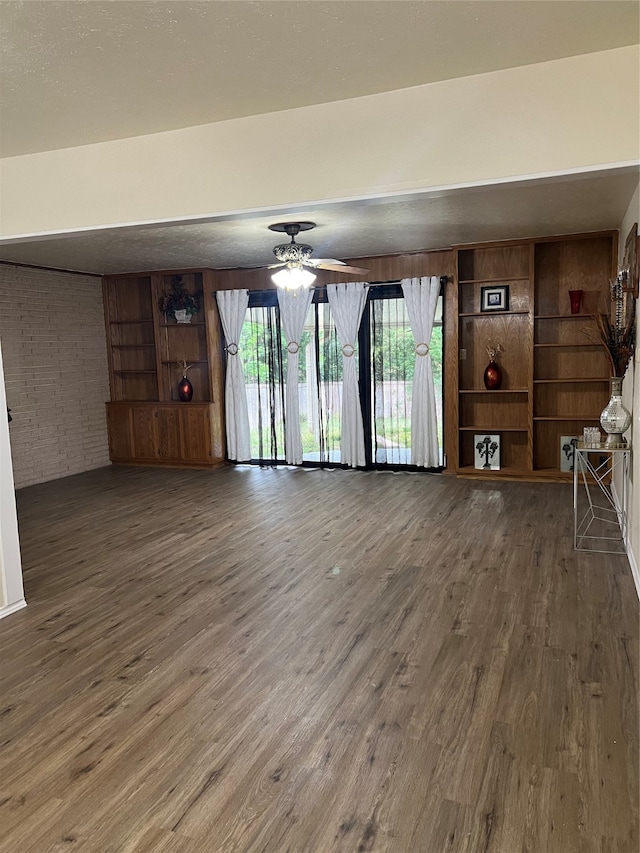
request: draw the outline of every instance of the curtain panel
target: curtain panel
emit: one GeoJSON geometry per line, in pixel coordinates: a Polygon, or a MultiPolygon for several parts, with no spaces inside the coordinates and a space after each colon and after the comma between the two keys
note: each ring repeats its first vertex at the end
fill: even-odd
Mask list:
{"type": "Polygon", "coordinates": [[[248,290],[217,291],[216,296],[226,343],[227,363],[225,390],[225,405],[227,448],[228,459],[238,461],[249,461],[251,457],[249,420],[245,382],[241,359],[239,353],[239,342],[248,305],[248,290]]]}
{"type": "Polygon", "coordinates": [[[343,363],[343,382],[340,450],[341,448],[341,463],[353,467],[360,467],[366,465],[363,422],[359,396],[358,367],[355,356],[358,331],[366,302],[369,285],[364,282],[336,285],[327,285],[327,296],[342,349],[343,363]]]}
{"type": "Polygon", "coordinates": [[[300,422],[299,385],[299,359],[300,341],[313,296],[312,289],[294,291],[278,290],[278,301],[280,309],[281,320],[287,343],[287,358],[285,408],[285,457],[287,463],[299,465],[303,460],[303,453],[300,422]]]}
{"type": "Polygon", "coordinates": [[[403,279],[401,284],[411,328],[414,337],[416,358],[415,363],[411,417],[411,464],[422,467],[437,467],[440,463],[438,443],[435,394],[432,361],[429,349],[440,288],[439,276],[403,279]]]}

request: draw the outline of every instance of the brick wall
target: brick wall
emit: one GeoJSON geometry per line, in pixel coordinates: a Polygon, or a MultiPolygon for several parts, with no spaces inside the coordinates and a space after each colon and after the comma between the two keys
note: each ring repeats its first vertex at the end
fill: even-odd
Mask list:
{"type": "Polygon", "coordinates": [[[0,264],[0,333],[4,362],[7,403],[13,412],[10,434],[16,488],[66,476],[109,464],[105,409],[109,391],[101,283],[98,277],[0,264]]]}

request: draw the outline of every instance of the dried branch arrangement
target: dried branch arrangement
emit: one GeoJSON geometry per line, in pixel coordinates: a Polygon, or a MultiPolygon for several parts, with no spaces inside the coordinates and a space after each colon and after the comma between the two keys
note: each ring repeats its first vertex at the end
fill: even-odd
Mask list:
{"type": "Polygon", "coordinates": [[[610,362],[614,377],[623,377],[630,361],[632,360],[635,348],[635,308],[633,304],[631,312],[627,311],[627,300],[632,298],[630,294],[625,291],[623,277],[619,274],[617,279],[611,282],[612,313],[613,322],[609,315],[601,313],[594,315],[595,325],[595,333],[587,333],[588,340],[603,346],[610,362]]]}
{"type": "Polygon", "coordinates": [[[178,364],[180,369],[180,376],[186,376],[187,371],[193,367],[193,364],[188,364],[187,360],[183,357],[181,357],[176,360],[176,364],[178,364]]]}

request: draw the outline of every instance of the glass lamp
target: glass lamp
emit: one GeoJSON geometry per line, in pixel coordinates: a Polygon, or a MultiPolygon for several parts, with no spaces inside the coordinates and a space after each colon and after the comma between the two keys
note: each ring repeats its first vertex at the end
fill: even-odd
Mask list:
{"type": "Polygon", "coordinates": [[[316,275],[305,269],[299,264],[287,264],[285,267],[272,275],[273,282],[279,287],[289,290],[295,290],[308,287],[315,281],[316,275]]]}

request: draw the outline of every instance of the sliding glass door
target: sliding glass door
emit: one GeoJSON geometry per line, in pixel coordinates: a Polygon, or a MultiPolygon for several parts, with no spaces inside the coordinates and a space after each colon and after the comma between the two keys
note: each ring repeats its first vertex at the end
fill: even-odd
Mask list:
{"type": "MultiPolygon", "coordinates": [[[[361,377],[361,385],[370,389],[363,396],[370,409],[369,436],[371,463],[374,467],[394,467],[411,465],[411,414],[415,358],[415,344],[400,286],[386,285],[371,289],[369,298],[368,339],[369,356],[365,375],[361,377]]],[[[442,295],[439,299],[430,347],[433,368],[438,426],[438,440],[441,466],[443,461],[442,445],[442,295]]],[[[363,341],[367,344],[366,328],[363,341]]]]}
{"type": "MultiPolygon", "coordinates": [[[[411,468],[411,410],[415,346],[400,285],[371,286],[354,357],[359,363],[359,382],[365,432],[367,468],[411,468]]],[[[340,464],[340,445],[342,390],[342,353],[324,289],[318,289],[309,310],[299,344],[299,388],[300,422],[304,465],[336,466],[340,464]]],[[[275,291],[250,293],[249,307],[240,343],[246,382],[251,436],[252,461],[267,464],[285,463],[285,393],[286,349],[275,291]]],[[[440,449],[442,445],[442,300],[440,296],[430,348],[434,373],[440,449]]]]}
{"type": "MultiPolygon", "coordinates": [[[[276,292],[252,292],[240,342],[247,391],[252,461],[268,464],[277,464],[285,461],[285,404],[286,344],[282,330],[276,292]]],[[[342,394],[342,358],[334,324],[322,292],[317,292],[310,307],[299,343],[299,391],[300,425],[304,464],[340,464],[340,421],[342,394]]]]}
{"type": "Polygon", "coordinates": [[[284,462],[285,456],[284,431],[285,424],[284,405],[285,394],[284,369],[286,362],[286,352],[275,294],[258,294],[258,297],[250,293],[250,302],[239,345],[239,351],[242,355],[248,406],[252,460],[268,463],[284,462]]]}

